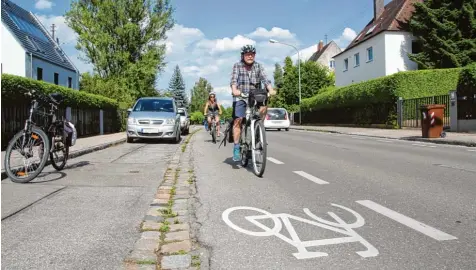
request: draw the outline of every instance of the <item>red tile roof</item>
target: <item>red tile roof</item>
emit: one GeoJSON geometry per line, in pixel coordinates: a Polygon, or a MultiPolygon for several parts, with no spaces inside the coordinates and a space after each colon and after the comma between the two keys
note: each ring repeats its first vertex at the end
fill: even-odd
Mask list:
{"type": "Polygon", "coordinates": [[[418,2],[422,2],[425,0],[393,0],[384,7],[384,10],[380,17],[375,21],[372,19],[356,37],[347,47],[344,51],[338,54],[339,55],[346,51],[375,36],[384,31],[402,31],[402,27],[404,23],[408,22],[415,9],[412,3],[418,2]],[[369,30],[373,30],[372,31],[366,35],[369,30]]]}

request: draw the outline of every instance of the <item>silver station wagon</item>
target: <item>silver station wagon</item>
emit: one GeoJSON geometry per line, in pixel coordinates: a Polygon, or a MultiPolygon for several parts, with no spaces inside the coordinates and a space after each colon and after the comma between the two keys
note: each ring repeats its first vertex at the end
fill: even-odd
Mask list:
{"type": "Polygon", "coordinates": [[[129,143],[133,142],[133,139],[167,139],[172,140],[176,143],[179,143],[181,139],[180,118],[180,114],[178,114],[176,103],[173,98],[165,97],[144,97],[137,100],[132,109],[128,109],[127,129],[127,142],[129,143]]]}

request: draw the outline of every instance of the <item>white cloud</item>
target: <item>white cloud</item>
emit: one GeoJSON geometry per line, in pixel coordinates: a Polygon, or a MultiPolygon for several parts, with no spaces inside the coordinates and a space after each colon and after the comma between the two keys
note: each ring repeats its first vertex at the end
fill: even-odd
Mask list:
{"type": "Polygon", "coordinates": [[[207,51],[212,54],[219,52],[224,52],[228,51],[237,50],[243,46],[249,44],[255,45],[256,43],[255,41],[244,36],[240,35],[236,35],[235,37],[231,38],[226,37],[222,39],[209,40],[205,39],[198,43],[198,47],[207,51]]]}
{"type": "MultiPolygon", "coordinates": [[[[317,51],[317,44],[311,46],[306,48],[299,51],[301,61],[305,62],[306,61],[317,51]]],[[[298,59],[298,54],[296,53],[290,57],[295,63],[298,59]]]]}
{"type": "Polygon", "coordinates": [[[65,19],[63,16],[47,15],[41,15],[35,14],[40,21],[44,26],[51,34],[51,25],[55,23],[55,38],[59,38],[60,45],[63,45],[73,43],[74,44],[77,38],[77,34],[69,27],[65,24],[65,19]]]}
{"type": "Polygon", "coordinates": [[[267,29],[262,27],[258,27],[255,31],[249,34],[250,37],[257,38],[263,38],[270,39],[268,38],[287,39],[295,39],[295,34],[291,33],[289,30],[276,27],[270,28],[272,29],[268,31],[267,29]]]}
{"type": "Polygon", "coordinates": [[[51,9],[55,4],[51,2],[53,1],[43,0],[37,0],[35,4],[35,8],[40,10],[47,9],[51,9]]]}
{"type": "Polygon", "coordinates": [[[337,43],[337,45],[343,49],[347,47],[352,40],[357,36],[357,34],[353,29],[346,27],[343,31],[343,32],[339,38],[333,40],[337,43]]]}

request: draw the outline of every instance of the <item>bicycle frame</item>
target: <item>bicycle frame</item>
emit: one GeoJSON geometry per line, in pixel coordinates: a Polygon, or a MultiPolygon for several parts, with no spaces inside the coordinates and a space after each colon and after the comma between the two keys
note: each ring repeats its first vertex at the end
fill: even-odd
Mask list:
{"type": "Polygon", "coordinates": [[[51,143],[50,149],[48,150],[51,154],[54,149],[54,142],[55,136],[51,136],[56,134],[56,128],[61,125],[64,125],[64,121],[62,120],[57,121],[56,116],[54,113],[58,107],[54,104],[50,102],[47,103],[51,106],[48,113],[38,112],[39,104],[37,99],[32,99],[31,104],[29,112],[29,116],[24,125],[22,142],[21,153],[23,155],[25,155],[23,148],[25,147],[26,143],[26,135],[31,133],[31,129],[32,125],[37,125],[33,121],[33,115],[35,114],[39,115],[44,116],[47,120],[44,126],[45,127],[41,127],[46,133],[51,143]]]}

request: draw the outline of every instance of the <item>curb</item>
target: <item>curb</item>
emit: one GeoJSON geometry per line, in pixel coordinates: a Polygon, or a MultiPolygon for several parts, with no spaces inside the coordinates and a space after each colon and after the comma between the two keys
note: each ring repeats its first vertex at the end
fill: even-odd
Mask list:
{"type": "MultiPolygon", "coordinates": [[[[126,138],[122,139],[121,139],[106,143],[79,150],[69,153],[69,155],[68,160],[97,151],[121,144],[126,142],[126,138]]],[[[8,177],[5,171],[2,170],[1,175],[1,179],[2,181],[8,177]]],[[[48,160],[45,166],[45,167],[51,164],[51,161],[48,155],[48,160]]]]}
{"type": "Polygon", "coordinates": [[[199,269],[204,267],[208,261],[206,251],[199,245],[195,239],[194,229],[196,225],[194,218],[195,180],[194,166],[192,162],[191,145],[191,141],[194,134],[201,131],[201,127],[193,130],[175,151],[165,168],[163,179],[161,179],[155,195],[139,226],[140,237],[136,241],[128,254],[123,260],[124,269],[148,269],[152,270],[159,269],[199,269]]]}
{"type": "Polygon", "coordinates": [[[396,140],[417,141],[430,143],[439,144],[454,145],[470,147],[476,147],[476,142],[469,142],[453,140],[436,140],[428,138],[412,137],[403,137],[399,138],[383,136],[371,135],[357,134],[346,132],[335,131],[318,129],[300,128],[290,127],[290,129],[308,131],[321,132],[339,134],[345,134],[347,135],[358,136],[376,138],[382,138],[392,140],[396,140]]]}

